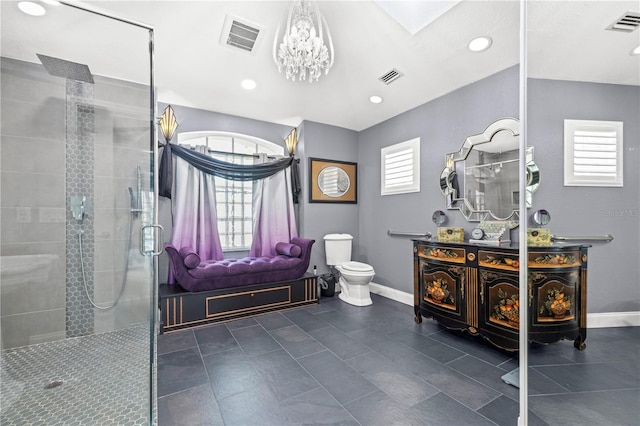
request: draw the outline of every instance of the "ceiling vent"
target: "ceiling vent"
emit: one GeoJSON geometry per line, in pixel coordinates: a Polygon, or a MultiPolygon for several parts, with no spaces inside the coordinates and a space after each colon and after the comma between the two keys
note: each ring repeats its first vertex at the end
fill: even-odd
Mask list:
{"type": "Polygon", "coordinates": [[[220,44],[234,48],[239,49],[248,53],[254,53],[258,45],[261,38],[262,32],[261,28],[255,24],[243,19],[230,15],[226,15],[220,39],[220,44]]]}
{"type": "Polygon", "coordinates": [[[394,68],[377,79],[379,80],[383,83],[387,85],[391,84],[394,81],[398,79],[404,75],[403,73],[394,68]]]}
{"type": "Polygon", "coordinates": [[[640,25],[640,12],[626,12],[623,16],[607,28],[607,30],[619,31],[624,32],[632,32],[637,29],[640,25]]]}

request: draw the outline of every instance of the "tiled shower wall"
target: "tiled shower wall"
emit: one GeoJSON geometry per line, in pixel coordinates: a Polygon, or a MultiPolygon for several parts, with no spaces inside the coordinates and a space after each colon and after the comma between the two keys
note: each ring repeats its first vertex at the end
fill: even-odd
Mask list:
{"type": "Polygon", "coordinates": [[[2,115],[0,153],[1,205],[1,231],[0,256],[13,256],[36,255],[47,264],[23,277],[3,277],[0,284],[2,348],[9,348],[96,332],[111,331],[149,320],[151,262],[138,253],[138,235],[142,220],[130,215],[128,186],[136,189],[136,166],[142,165],[143,188],[149,188],[149,92],[146,86],[95,76],[96,86],[78,88],[79,83],[48,75],[41,65],[1,58],[1,99],[2,115]],[[79,255],[77,233],[67,203],[70,190],[87,191],[90,208],[83,224],[83,251],[88,289],[99,305],[108,305],[116,298],[126,276],[126,287],[120,300],[114,309],[98,310],[89,307],[83,287],[79,287],[79,255]],[[74,166],[69,160],[66,134],[75,127],[79,145],[87,154],[74,166]],[[85,121],[65,124],[69,94],[83,98],[76,105],[85,117],[85,121]],[[89,102],[86,91],[93,89],[93,100],[89,102]],[[129,250],[129,223],[133,226],[129,250]],[[85,165],[90,169],[78,173],[85,165]]]}
{"type": "Polygon", "coordinates": [[[141,255],[139,249],[140,227],[152,223],[152,206],[145,203],[145,213],[136,217],[132,216],[129,188],[137,192],[136,167],[141,166],[143,192],[150,189],[151,170],[150,161],[151,139],[150,135],[149,88],[140,84],[94,76],[95,120],[95,208],[93,213],[95,217],[95,301],[100,305],[110,305],[117,297],[124,283],[124,291],[115,308],[107,310],[94,310],[95,333],[99,333],[128,327],[132,324],[149,323],[152,281],[152,259],[141,255]]]}
{"type": "MultiPolygon", "coordinates": [[[[0,253],[3,268],[8,268],[15,256],[49,255],[49,265],[26,274],[3,274],[0,285],[2,347],[9,348],[65,338],[65,105],[65,80],[48,75],[42,68],[3,58],[1,64],[1,117],[0,166],[1,236],[0,253]]],[[[36,257],[23,258],[27,265],[32,264],[36,257]]]]}
{"type": "Polygon", "coordinates": [[[90,208],[93,202],[94,186],[95,141],[94,84],[66,79],[65,95],[66,99],[66,144],[65,148],[66,168],[66,211],[71,212],[72,197],[77,199],[76,203],[81,202],[86,205],[87,214],[79,219],[67,213],[66,233],[66,337],[77,337],[93,334],[94,326],[93,316],[94,310],[85,293],[94,294],[94,232],[95,220],[90,208]]]}

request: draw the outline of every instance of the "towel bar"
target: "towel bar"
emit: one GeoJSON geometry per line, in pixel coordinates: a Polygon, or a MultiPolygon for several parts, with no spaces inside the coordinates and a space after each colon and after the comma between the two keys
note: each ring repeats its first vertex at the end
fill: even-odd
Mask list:
{"type": "Polygon", "coordinates": [[[551,238],[552,241],[582,241],[609,242],[615,238],[611,235],[607,234],[603,236],[571,236],[565,237],[552,235],[551,238]]]}
{"type": "Polygon", "coordinates": [[[399,236],[417,238],[422,238],[431,239],[432,235],[431,232],[420,233],[398,232],[388,230],[386,235],[393,236],[399,236]]]}

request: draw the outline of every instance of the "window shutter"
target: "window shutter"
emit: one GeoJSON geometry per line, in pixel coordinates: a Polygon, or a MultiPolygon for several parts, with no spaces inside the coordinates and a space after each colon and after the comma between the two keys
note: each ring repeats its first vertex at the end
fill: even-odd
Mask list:
{"type": "Polygon", "coordinates": [[[612,122],[577,120],[565,120],[565,186],[623,186],[622,163],[622,138],[623,122],[612,122]]]}
{"type": "Polygon", "coordinates": [[[403,193],[420,192],[420,138],[410,140],[381,149],[381,194],[386,195],[403,193]]]}

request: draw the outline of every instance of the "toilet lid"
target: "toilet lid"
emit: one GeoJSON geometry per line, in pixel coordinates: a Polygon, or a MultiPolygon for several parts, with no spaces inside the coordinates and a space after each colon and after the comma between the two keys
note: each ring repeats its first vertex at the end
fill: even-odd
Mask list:
{"type": "Polygon", "coordinates": [[[347,270],[358,272],[367,272],[373,270],[372,266],[369,265],[364,263],[354,261],[350,261],[342,264],[341,267],[347,270]]]}

